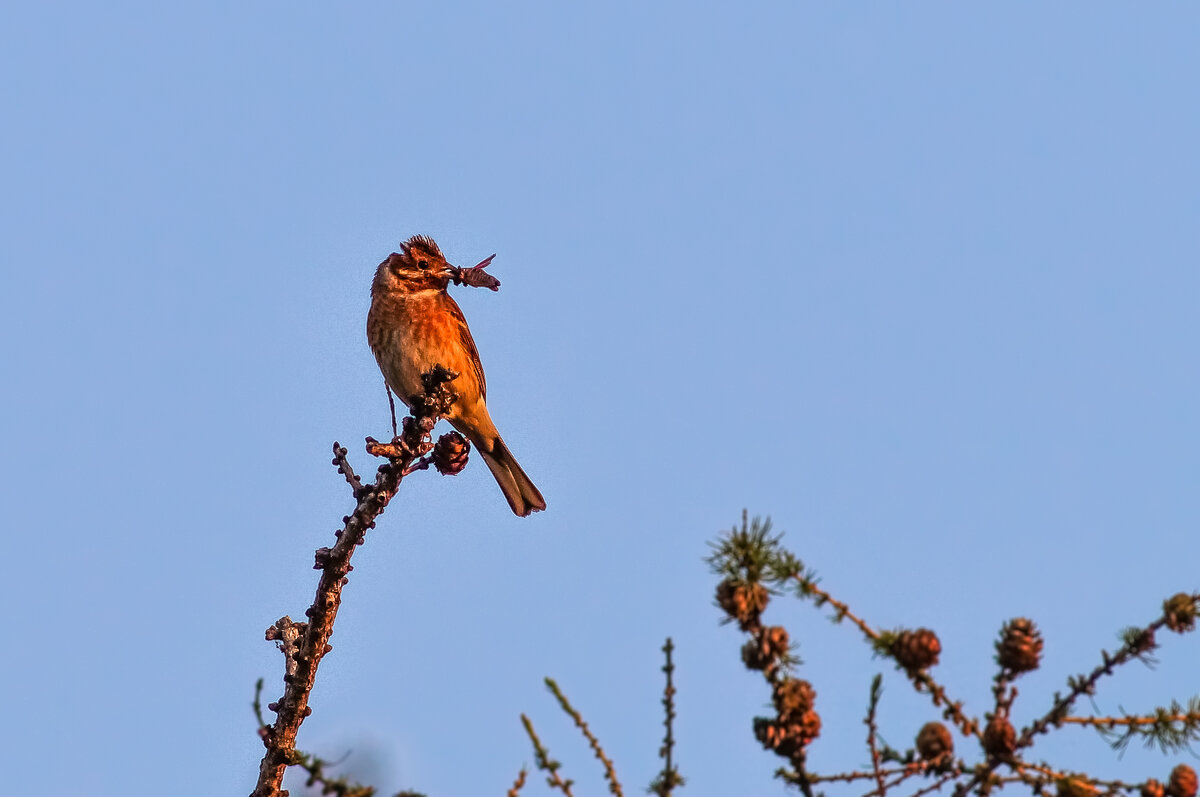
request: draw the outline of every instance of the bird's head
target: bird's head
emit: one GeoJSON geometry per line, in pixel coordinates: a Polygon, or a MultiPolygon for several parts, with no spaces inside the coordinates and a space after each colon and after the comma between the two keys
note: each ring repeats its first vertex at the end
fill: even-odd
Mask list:
{"type": "Polygon", "coordinates": [[[401,252],[390,255],[378,268],[372,288],[373,295],[381,291],[391,293],[415,293],[427,290],[442,290],[448,286],[453,270],[434,241],[427,236],[416,235],[401,245],[401,252]]]}

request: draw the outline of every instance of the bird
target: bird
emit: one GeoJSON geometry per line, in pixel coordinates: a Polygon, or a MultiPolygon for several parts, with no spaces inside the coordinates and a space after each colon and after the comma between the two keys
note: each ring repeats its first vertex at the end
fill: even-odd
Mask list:
{"type": "Polygon", "coordinates": [[[421,377],[437,364],[459,375],[449,386],[459,396],[445,416],[452,426],[467,438],[483,458],[515,515],[523,517],[546,508],[544,497],[518,463],[495,427],[486,405],[486,381],[480,357],[463,312],[446,289],[459,270],[449,264],[432,238],[416,234],[379,265],[372,283],[370,308],[367,319],[367,338],[388,387],[409,407],[425,393],[421,377]]]}

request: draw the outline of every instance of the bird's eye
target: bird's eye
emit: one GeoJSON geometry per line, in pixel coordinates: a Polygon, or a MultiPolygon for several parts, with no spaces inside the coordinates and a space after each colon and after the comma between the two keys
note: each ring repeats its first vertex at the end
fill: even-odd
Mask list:
{"type": "Polygon", "coordinates": [[[418,260],[418,267],[422,270],[428,270],[428,261],[421,259],[423,260],[418,260]]]}

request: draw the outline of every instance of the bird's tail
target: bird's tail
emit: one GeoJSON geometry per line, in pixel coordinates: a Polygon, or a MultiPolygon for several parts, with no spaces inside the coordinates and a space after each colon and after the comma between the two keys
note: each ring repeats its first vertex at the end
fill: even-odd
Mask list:
{"type": "Polygon", "coordinates": [[[546,504],[541,493],[522,469],[501,438],[497,436],[492,439],[492,449],[489,453],[480,445],[477,449],[492,473],[514,513],[519,516],[528,516],[531,512],[545,510],[546,504]]]}

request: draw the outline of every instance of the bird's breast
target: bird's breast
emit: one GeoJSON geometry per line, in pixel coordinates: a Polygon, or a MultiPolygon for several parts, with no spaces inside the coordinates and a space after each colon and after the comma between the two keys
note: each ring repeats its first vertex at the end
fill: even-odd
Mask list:
{"type": "Polygon", "coordinates": [[[371,347],[389,385],[405,403],[411,405],[411,398],[424,392],[420,376],[439,364],[459,374],[452,387],[464,397],[479,393],[479,387],[472,356],[462,344],[461,317],[449,304],[451,300],[443,291],[429,290],[398,296],[377,297],[372,303],[368,319],[368,336],[371,347]]]}

